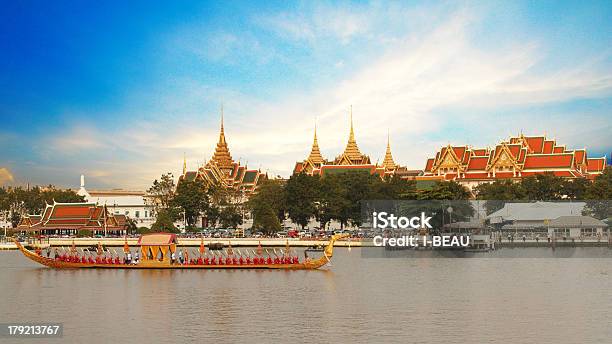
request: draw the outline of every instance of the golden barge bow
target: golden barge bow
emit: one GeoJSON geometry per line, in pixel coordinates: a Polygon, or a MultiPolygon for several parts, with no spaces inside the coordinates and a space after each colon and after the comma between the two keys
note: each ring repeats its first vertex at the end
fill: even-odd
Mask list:
{"type": "MultiPolygon", "coordinates": [[[[281,264],[215,264],[180,264],[176,263],[172,264],[169,259],[157,260],[159,259],[143,259],[137,264],[126,264],[122,263],[118,264],[111,263],[69,262],[42,256],[26,248],[18,241],[14,240],[19,250],[28,258],[42,265],[53,268],[87,268],[110,269],[262,269],[285,270],[311,270],[320,268],[330,262],[333,255],[333,249],[335,241],[348,236],[345,234],[339,234],[331,237],[321,257],[297,263],[281,264]]],[[[138,250],[142,250],[142,245],[138,250]]]]}

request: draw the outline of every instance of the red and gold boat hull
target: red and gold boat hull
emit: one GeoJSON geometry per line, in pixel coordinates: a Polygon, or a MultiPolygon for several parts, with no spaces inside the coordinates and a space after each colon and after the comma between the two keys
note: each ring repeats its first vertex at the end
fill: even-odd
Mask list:
{"type": "Polygon", "coordinates": [[[324,251],[322,256],[318,258],[294,264],[220,264],[172,264],[168,261],[144,260],[136,264],[108,264],[92,263],[70,262],[44,257],[26,248],[18,241],[14,240],[19,250],[28,258],[38,263],[48,267],[62,269],[84,268],[97,269],[208,269],[212,270],[219,269],[246,270],[254,269],[267,270],[311,270],[318,269],[330,262],[333,255],[334,242],[348,235],[343,234],[332,236],[324,251]]]}

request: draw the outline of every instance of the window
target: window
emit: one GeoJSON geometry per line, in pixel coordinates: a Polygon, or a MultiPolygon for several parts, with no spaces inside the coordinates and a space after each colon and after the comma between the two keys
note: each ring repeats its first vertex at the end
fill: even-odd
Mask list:
{"type": "Polygon", "coordinates": [[[597,229],[595,228],[582,228],[581,231],[581,235],[587,237],[593,237],[597,235],[597,229]]]}
{"type": "Polygon", "coordinates": [[[138,218],[140,217],[140,211],[135,211],[135,217],[138,218]]]}

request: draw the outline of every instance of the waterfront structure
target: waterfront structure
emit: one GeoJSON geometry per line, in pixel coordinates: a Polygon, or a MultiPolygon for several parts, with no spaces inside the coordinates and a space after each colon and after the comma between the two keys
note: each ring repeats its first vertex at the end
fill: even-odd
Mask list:
{"type": "Polygon", "coordinates": [[[137,227],[143,227],[150,228],[156,220],[154,205],[149,200],[144,191],[134,191],[118,189],[106,190],[87,190],[85,187],[85,177],[81,174],[81,183],[77,194],[84,197],[87,202],[102,205],[106,205],[110,211],[115,215],[123,215],[135,221],[137,227]]]}
{"type": "Polygon", "coordinates": [[[95,203],[59,203],[55,202],[52,204],[46,204],[45,208],[41,214],[31,215],[23,215],[16,229],[25,232],[48,235],[75,235],[82,231],[86,231],[92,235],[105,235],[109,234],[120,235],[125,234],[128,228],[126,215],[120,214],[114,214],[107,206],[99,205],[95,203]]]}
{"type": "Polygon", "coordinates": [[[231,155],[224,132],[223,111],[222,109],[219,139],[215,151],[211,159],[195,171],[188,171],[186,161],[184,158],[182,175],[179,178],[179,183],[183,180],[193,180],[198,179],[202,180],[208,185],[219,185],[226,188],[232,188],[239,191],[246,196],[255,192],[259,183],[268,178],[267,174],[257,169],[250,169],[245,165],[241,165],[240,161],[234,161],[231,155]]]}
{"type": "Polygon", "coordinates": [[[324,176],[328,174],[341,173],[351,171],[363,171],[372,174],[376,174],[383,178],[387,176],[397,175],[404,179],[414,179],[414,177],[421,174],[421,171],[412,171],[403,166],[396,164],[392,155],[389,136],[387,138],[387,145],[385,154],[382,165],[372,163],[369,156],[364,154],[360,151],[355,138],[352,116],[352,109],[351,107],[350,118],[350,129],[348,142],[343,152],[332,160],[325,159],[322,155],[318,143],[316,127],[315,125],[313,142],[310,153],[305,160],[296,162],[293,172],[295,174],[304,173],[310,175],[317,175],[324,176]]]}
{"type": "Polygon", "coordinates": [[[567,149],[565,145],[558,145],[556,141],[549,139],[545,136],[525,136],[521,134],[501,142],[492,149],[488,148],[475,148],[468,146],[455,146],[449,145],[441,149],[434,157],[427,160],[423,176],[417,178],[417,180],[453,180],[471,189],[480,184],[502,179],[518,180],[524,177],[547,173],[551,173],[556,176],[573,179],[578,178],[594,179],[598,175],[602,173],[606,166],[606,157],[592,158],[588,157],[586,149],[567,149]]]}

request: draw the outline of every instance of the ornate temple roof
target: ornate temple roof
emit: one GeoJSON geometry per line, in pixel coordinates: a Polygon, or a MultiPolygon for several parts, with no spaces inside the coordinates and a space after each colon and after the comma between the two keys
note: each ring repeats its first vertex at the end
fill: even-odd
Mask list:
{"type": "Polygon", "coordinates": [[[384,159],[382,165],[386,170],[390,170],[395,169],[396,165],[393,159],[390,146],[390,142],[389,135],[388,136],[386,151],[384,159]]]}
{"type": "Polygon", "coordinates": [[[319,164],[319,165],[324,163],[324,159],[321,153],[318,145],[317,136],[316,125],[315,127],[313,144],[311,150],[311,151],[307,159],[308,160],[309,160],[314,164],[319,164]]]}
{"type": "Polygon", "coordinates": [[[234,162],[229,151],[224,132],[223,113],[223,107],[221,110],[221,124],[219,138],[216,148],[211,161],[213,163],[222,169],[232,169],[234,162]]]}
{"type": "Polygon", "coordinates": [[[352,108],[351,106],[350,119],[350,132],[348,142],[343,154],[352,160],[361,160],[363,156],[359,150],[355,137],[354,132],[352,116],[352,108]]]}
{"type": "Polygon", "coordinates": [[[470,147],[454,147],[450,145],[441,149],[435,157],[427,160],[425,170],[425,177],[442,177],[447,180],[462,179],[492,180],[498,178],[519,178],[544,173],[551,173],[560,177],[592,179],[603,171],[606,165],[605,157],[593,159],[588,157],[586,149],[567,150],[564,146],[558,146],[556,140],[548,139],[544,136],[525,136],[521,134],[496,145],[494,149],[474,149],[470,147]]]}

